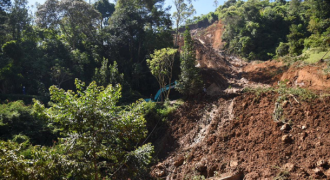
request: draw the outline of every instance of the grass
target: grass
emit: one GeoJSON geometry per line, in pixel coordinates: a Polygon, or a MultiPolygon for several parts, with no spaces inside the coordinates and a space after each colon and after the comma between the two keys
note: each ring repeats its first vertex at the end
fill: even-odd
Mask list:
{"type": "Polygon", "coordinates": [[[172,104],[170,101],[165,101],[163,105],[163,107],[162,107],[157,110],[159,114],[163,117],[167,117],[170,113],[174,112],[177,108],[183,104],[185,102],[182,100],[176,100],[175,102],[174,100],[172,104]]]}
{"type": "Polygon", "coordinates": [[[280,81],[279,86],[276,88],[270,87],[266,88],[260,87],[254,89],[252,88],[246,88],[242,91],[245,92],[252,92],[256,94],[256,98],[258,99],[262,93],[263,94],[269,92],[277,92],[281,97],[282,95],[283,100],[290,96],[296,96],[300,99],[304,101],[308,101],[314,99],[318,97],[316,94],[311,91],[307,89],[301,88],[297,87],[299,88],[286,87],[286,82],[288,81],[280,81]]]}
{"type": "Polygon", "coordinates": [[[304,56],[307,58],[304,61],[310,64],[316,63],[321,59],[322,59],[322,56],[325,61],[325,59],[330,59],[330,53],[328,53],[324,58],[323,56],[328,52],[329,50],[330,49],[318,48],[314,48],[309,50],[308,50],[304,52],[302,56],[304,56]]]}
{"type": "Polygon", "coordinates": [[[149,102],[145,102],[144,106],[145,114],[150,116],[152,113],[152,116],[155,116],[157,120],[158,119],[160,118],[164,121],[167,119],[168,115],[172,113],[180,107],[184,102],[184,101],[180,99],[175,101],[169,102],[171,101],[166,101],[163,103],[149,102]]]}
{"type": "Polygon", "coordinates": [[[262,87],[252,88],[248,87],[248,88],[243,89],[243,93],[246,92],[251,92],[255,93],[258,98],[261,94],[263,94],[267,92],[275,91],[275,89],[271,87],[267,87],[267,88],[262,87]]]}

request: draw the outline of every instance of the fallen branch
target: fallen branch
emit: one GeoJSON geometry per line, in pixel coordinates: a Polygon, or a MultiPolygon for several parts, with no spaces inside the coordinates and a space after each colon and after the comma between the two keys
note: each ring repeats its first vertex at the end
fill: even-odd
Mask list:
{"type": "Polygon", "coordinates": [[[300,104],[300,102],[295,98],[296,97],[292,94],[289,95],[292,96],[297,103],[300,104]]]}

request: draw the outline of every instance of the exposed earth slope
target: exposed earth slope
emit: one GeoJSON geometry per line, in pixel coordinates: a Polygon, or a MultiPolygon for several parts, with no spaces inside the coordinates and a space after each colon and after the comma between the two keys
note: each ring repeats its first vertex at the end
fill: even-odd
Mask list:
{"type": "Polygon", "coordinates": [[[330,179],[330,97],[325,94],[329,92],[330,84],[330,76],[323,73],[324,64],[308,65],[302,66],[295,64],[288,66],[280,61],[254,62],[248,63],[235,56],[225,54],[222,50],[221,34],[223,33],[223,26],[220,21],[205,29],[199,29],[190,31],[194,37],[197,55],[197,59],[207,86],[207,95],[199,95],[183,105],[169,117],[169,128],[156,146],[160,163],[152,167],[150,175],[156,179],[201,179],[205,178],[214,179],[247,179],[330,179]],[[244,88],[251,90],[248,92],[242,92],[244,88]],[[316,94],[312,93],[308,89],[313,90],[316,94]]]}

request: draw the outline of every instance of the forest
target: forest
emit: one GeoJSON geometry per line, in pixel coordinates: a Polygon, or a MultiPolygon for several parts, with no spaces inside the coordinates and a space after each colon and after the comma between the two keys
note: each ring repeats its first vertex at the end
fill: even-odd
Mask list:
{"type": "Polygon", "coordinates": [[[179,28],[187,25],[208,22],[222,21],[225,25],[223,38],[225,54],[234,54],[248,61],[255,60],[268,60],[282,57],[301,58],[310,50],[322,51],[329,50],[330,36],[330,0],[274,0],[229,0],[208,14],[195,17],[191,0],[174,0],[175,14],[169,14],[169,7],[164,7],[164,0],[117,0],[115,4],[105,0],[100,0],[90,3],[80,0],[48,0],[43,4],[38,5],[34,15],[27,6],[27,0],[0,0],[0,179],[149,179],[148,169],[157,162],[149,125],[160,121],[166,128],[166,116],[176,108],[168,106],[169,93],[175,91],[180,98],[188,99],[203,91],[203,81],[196,65],[196,54],[188,25],[183,35],[184,46],[178,47],[179,28]],[[163,92],[160,99],[166,103],[158,104],[142,100],[175,81],[179,82],[174,90],[163,92]]]}

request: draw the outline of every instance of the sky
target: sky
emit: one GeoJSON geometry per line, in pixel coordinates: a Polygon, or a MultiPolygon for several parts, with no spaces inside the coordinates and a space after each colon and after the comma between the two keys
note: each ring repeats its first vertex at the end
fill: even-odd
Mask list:
{"type": "MultiPolygon", "coordinates": [[[[196,10],[196,14],[193,16],[198,16],[202,14],[207,14],[212,11],[212,13],[215,9],[215,7],[213,5],[214,0],[195,0],[194,2],[193,0],[193,5],[196,10]]],[[[35,7],[36,2],[42,4],[46,1],[44,0],[28,0],[29,3],[28,3],[30,7],[33,6],[35,7]]],[[[173,14],[174,10],[173,4],[173,0],[165,0],[165,7],[169,6],[170,4],[172,7],[171,11],[170,9],[170,14],[173,14]]],[[[219,4],[219,5],[223,5],[225,0],[218,0],[219,4]]],[[[109,0],[110,2],[114,2],[114,0],[109,0]]],[[[35,11],[36,7],[35,9],[34,7],[32,11],[35,11]]],[[[93,3],[94,0],[92,0],[93,3]]]]}

